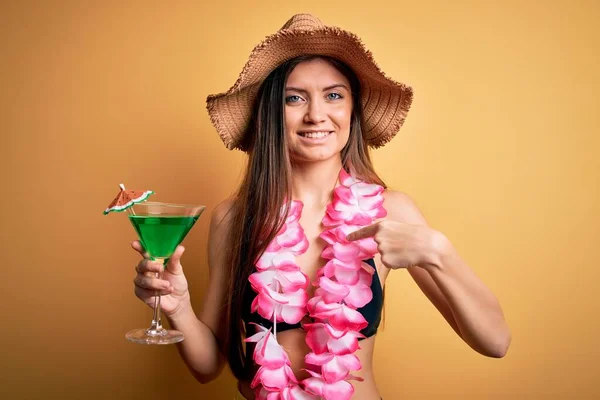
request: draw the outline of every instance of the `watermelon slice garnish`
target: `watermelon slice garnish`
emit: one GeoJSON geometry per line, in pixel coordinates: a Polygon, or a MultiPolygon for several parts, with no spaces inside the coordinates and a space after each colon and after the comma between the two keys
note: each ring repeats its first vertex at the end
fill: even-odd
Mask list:
{"type": "Polygon", "coordinates": [[[135,204],[145,201],[150,195],[154,194],[154,192],[150,190],[146,191],[132,190],[126,190],[123,184],[120,184],[119,186],[121,190],[114,200],[110,204],[106,210],[102,213],[105,215],[111,212],[121,212],[126,210],[135,204]]]}

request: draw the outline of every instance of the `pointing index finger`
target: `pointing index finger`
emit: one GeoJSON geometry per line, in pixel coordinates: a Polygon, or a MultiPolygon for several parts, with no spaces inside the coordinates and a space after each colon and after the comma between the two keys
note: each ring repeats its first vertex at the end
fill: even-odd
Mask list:
{"type": "Polygon", "coordinates": [[[378,228],[378,224],[373,224],[362,228],[347,235],[346,239],[349,241],[353,241],[369,237],[373,237],[377,232],[378,228]]]}

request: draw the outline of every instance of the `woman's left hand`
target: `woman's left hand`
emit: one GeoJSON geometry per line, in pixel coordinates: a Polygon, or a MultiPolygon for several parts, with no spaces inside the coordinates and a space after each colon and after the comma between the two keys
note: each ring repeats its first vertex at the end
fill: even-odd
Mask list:
{"type": "Polygon", "coordinates": [[[441,233],[423,225],[414,225],[388,220],[383,220],[360,229],[348,235],[347,240],[351,241],[371,237],[376,241],[383,265],[391,269],[406,268],[416,266],[427,267],[432,265],[438,265],[445,238],[441,233]]]}

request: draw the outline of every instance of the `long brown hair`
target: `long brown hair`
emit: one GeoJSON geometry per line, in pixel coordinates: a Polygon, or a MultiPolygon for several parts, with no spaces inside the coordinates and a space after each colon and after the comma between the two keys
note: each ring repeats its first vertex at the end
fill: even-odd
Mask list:
{"type": "Polygon", "coordinates": [[[341,152],[342,164],[345,169],[364,181],[386,186],[374,171],[362,132],[362,116],[360,83],[355,73],[345,64],[334,58],[319,56],[302,56],[285,62],[271,72],[259,89],[250,123],[246,132],[243,147],[248,149],[249,158],[244,178],[234,199],[231,231],[227,248],[228,253],[229,281],[224,350],[229,365],[235,377],[243,381],[251,379],[244,343],[244,325],[242,319],[242,309],[251,305],[244,303],[244,293],[248,288],[248,279],[254,268],[255,263],[281,228],[285,218],[280,215],[290,193],[292,168],[289,156],[285,128],[284,106],[285,84],[290,74],[299,63],[319,58],[328,62],[349,80],[352,93],[353,108],[348,142],[341,152]]]}

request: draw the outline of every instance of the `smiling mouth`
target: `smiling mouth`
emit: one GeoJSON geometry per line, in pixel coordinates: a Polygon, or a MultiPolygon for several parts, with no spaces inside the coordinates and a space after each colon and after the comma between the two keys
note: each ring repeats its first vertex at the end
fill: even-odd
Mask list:
{"type": "Polygon", "coordinates": [[[305,138],[314,139],[321,139],[326,137],[330,135],[334,131],[322,131],[320,132],[298,132],[298,135],[305,138]]]}

